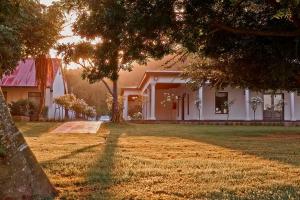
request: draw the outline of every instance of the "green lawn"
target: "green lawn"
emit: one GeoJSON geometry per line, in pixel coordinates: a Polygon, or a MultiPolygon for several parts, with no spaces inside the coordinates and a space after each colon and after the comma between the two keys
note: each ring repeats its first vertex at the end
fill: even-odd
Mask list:
{"type": "Polygon", "coordinates": [[[26,139],[53,183],[60,192],[58,199],[299,199],[300,195],[300,128],[291,127],[229,126],[170,125],[104,125],[97,135],[67,134],[51,134],[46,132],[59,124],[41,123],[24,123],[19,125],[25,132],[26,139]]]}

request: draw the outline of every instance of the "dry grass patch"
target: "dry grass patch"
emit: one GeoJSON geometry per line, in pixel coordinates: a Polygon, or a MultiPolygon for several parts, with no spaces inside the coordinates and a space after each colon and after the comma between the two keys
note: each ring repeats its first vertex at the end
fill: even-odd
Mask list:
{"type": "Polygon", "coordinates": [[[66,135],[45,133],[37,137],[26,137],[30,145],[47,173],[57,188],[61,191],[59,199],[211,199],[299,199],[300,193],[300,128],[292,127],[271,127],[217,126],[177,125],[109,125],[102,128],[99,134],[95,135],[70,134],[66,135]],[[109,133],[105,144],[102,136],[109,133]]]}

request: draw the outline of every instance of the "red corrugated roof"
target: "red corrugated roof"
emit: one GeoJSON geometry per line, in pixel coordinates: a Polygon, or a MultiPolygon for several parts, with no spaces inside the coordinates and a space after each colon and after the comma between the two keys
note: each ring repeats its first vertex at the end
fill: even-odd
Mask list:
{"type": "MultiPolygon", "coordinates": [[[[0,86],[9,87],[33,87],[37,86],[36,81],[36,75],[35,64],[34,59],[27,59],[24,61],[20,61],[14,71],[9,75],[4,76],[0,82],[0,86]]],[[[54,76],[53,79],[49,76],[48,75],[47,82],[47,87],[51,87],[53,83],[56,74],[58,70],[61,66],[61,61],[60,59],[52,58],[53,68],[53,72],[54,76]]]]}

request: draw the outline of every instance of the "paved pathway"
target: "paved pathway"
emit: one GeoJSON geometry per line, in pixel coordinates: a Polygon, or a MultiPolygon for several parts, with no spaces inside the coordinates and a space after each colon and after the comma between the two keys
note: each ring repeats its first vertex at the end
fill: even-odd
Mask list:
{"type": "Polygon", "coordinates": [[[77,121],[73,122],[68,122],[64,123],[52,131],[50,132],[53,133],[87,133],[96,134],[98,131],[101,125],[101,122],[99,121],[77,121]]]}

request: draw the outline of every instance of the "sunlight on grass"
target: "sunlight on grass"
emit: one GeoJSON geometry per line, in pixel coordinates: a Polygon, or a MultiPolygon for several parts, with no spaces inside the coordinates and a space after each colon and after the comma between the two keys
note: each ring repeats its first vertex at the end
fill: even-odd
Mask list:
{"type": "Polygon", "coordinates": [[[292,127],[278,127],[208,126],[186,125],[107,125],[103,126],[97,135],[79,134],[43,134],[39,137],[25,137],[35,154],[53,183],[60,192],[58,199],[297,199],[300,195],[300,128],[292,127]]]}

